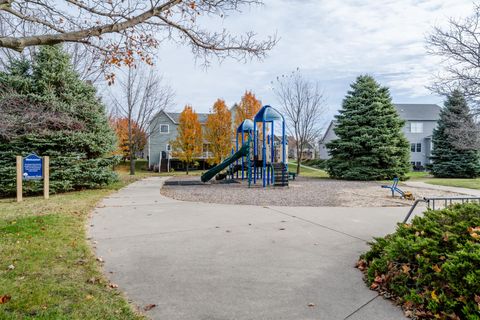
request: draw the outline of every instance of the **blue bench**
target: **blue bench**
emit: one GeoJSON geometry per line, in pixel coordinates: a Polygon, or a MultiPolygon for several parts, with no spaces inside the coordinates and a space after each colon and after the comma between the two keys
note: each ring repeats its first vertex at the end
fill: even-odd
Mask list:
{"type": "Polygon", "coordinates": [[[405,197],[405,192],[398,188],[399,179],[398,178],[394,178],[393,180],[393,184],[391,186],[387,185],[382,185],[381,187],[383,188],[390,189],[392,193],[392,197],[393,197],[395,196],[395,192],[397,192],[401,197],[405,197]]]}

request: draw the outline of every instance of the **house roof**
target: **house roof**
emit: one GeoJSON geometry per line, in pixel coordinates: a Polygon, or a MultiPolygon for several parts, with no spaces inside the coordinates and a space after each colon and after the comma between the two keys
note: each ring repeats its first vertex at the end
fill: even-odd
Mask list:
{"type": "MultiPolygon", "coordinates": [[[[173,112],[165,112],[166,115],[169,116],[174,123],[177,124],[179,123],[179,118],[181,113],[173,112]]],[[[197,113],[199,122],[202,124],[206,123],[207,119],[209,115],[208,113],[197,113]]]]}
{"type": "Polygon", "coordinates": [[[437,121],[440,116],[441,107],[435,104],[394,104],[401,118],[405,120],[410,120],[437,121]]]}
{"type": "MultiPolygon", "coordinates": [[[[405,120],[433,121],[437,121],[440,117],[441,107],[436,104],[394,104],[401,118],[405,120]]],[[[336,121],[332,120],[320,141],[322,143],[325,139],[329,131],[332,130],[336,123],[336,121]]]]}

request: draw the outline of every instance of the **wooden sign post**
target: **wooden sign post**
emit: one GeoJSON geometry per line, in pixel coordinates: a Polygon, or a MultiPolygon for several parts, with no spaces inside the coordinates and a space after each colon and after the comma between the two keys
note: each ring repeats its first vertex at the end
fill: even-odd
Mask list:
{"type": "Polygon", "coordinates": [[[49,199],[49,156],[44,156],[43,159],[43,172],[44,190],[44,199],[49,199]]]}
{"type": "Polygon", "coordinates": [[[21,202],[23,199],[23,190],[22,183],[23,179],[22,166],[23,159],[21,156],[17,156],[16,159],[16,171],[17,195],[17,202],[21,202]]]}
{"type": "Polygon", "coordinates": [[[16,158],[16,168],[17,172],[16,176],[17,184],[17,202],[21,202],[23,199],[23,180],[39,180],[43,179],[43,193],[45,199],[49,199],[49,157],[47,156],[41,158],[33,154],[31,154],[26,157],[18,156],[16,158]]]}

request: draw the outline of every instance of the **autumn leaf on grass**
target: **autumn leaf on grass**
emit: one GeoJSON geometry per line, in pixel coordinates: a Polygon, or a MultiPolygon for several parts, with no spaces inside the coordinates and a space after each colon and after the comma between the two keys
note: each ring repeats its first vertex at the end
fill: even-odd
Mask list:
{"type": "Polygon", "coordinates": [[[402,265],[402,269],[403,273],[408,274],[411,269],[407,264],[403,264],[405,265],[402,265]]]}
{"type": "Polygon", "coordinates": [[[432,298],[435,302],[439,302],[438,296],[436,294],[435,290],[431,292],[431,296],[432,298]]]}
{"type": "Polygon", "coordinates": [[[0,304],[4,304],[11,300],[11,296],[7,295],[3,295],[1,296],[0,297],[0,304]]]}
{"type": "Polygon", "coordinates": [[[436,264],[432,266],[432,268],[436,273],[440,273],[441,272],[441,268],[437,265],[436,264]]]}

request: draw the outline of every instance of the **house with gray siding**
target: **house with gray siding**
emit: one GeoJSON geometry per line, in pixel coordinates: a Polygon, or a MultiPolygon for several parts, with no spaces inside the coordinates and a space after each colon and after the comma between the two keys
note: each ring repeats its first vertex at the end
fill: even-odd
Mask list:
{"type": "MultiPolygon", "coordinates": [[[[172,151],[171,142],[177,138],[180,113],[168,112],[162,110],[152,119],[150,126],[150,134],[147,147],[148,153],[148,160],[149,168],[162,171],[167,171],[171,168],[183,167],[183,163],[182,163],[172,155],[172,151]]],[[[211,155],[208,150],[208,143],[204,142],[204,149],[197,160],[202,166],[211,155]]],[[[203,129],[209,114],[207,113],[197,113],[198,117],[203,129]]]]}
{"type": "MultiPolygon", "coordinates": [[[[395,104],[398,113],[401,118],[406,121],[403,131],[410,144],[410,160],[414,168],[423,168],[426,164],[430,163],[430,159],[432,148],[432,137],[433,131],[437,124],[440,115],[441,107],[435,104],[395,104]]],[[[334,131],[336,121],[332,121],[326,131],[319,143],[319,154],[321,159],[327,159],[331,157],[325,144],[337,138],[334,131]]]]}

